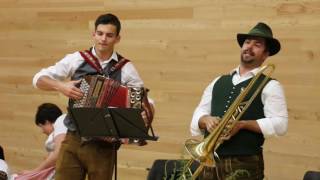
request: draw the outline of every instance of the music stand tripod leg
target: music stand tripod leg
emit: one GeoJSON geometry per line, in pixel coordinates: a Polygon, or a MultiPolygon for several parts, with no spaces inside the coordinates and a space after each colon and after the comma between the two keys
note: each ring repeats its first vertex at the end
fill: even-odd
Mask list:
{"type": "Polygon", "coordinates": [[[117,154],[116,143],[114,143],[113,145],[114,155],[115,153],[114,167],[114,173],[115,175],[114,176],[115,180],[117,180],[117,154]]]}

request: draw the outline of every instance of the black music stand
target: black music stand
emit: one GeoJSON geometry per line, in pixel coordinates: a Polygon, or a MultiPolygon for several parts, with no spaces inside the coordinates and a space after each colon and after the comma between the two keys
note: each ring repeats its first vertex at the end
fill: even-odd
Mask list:
{"type": "MultiPolygon", "coordinates": [[[[81,137],[91,138],[100,137],[107,137],[105,136],[113,137],[117,139],[122,138],[138,139],[147,140],[151,140],[155,141],[159,138],[152,133],[152,136],[150,136],[141,115],[141,109],[129,108],[96,108],[82,107],[80,108],[68,108],[69,113],[74,122],[81,137]]],[[[115,149],[116,158],[115,159],[115,179],[117,179],[117,150],[115,149]]]]}
{"type": "Polygon", "coordinates": [[[159,138],[154,135],[150,136],[143,120],[141,116],[141,110],[134,108],[93,108],[84,107],[80,108],[68,108],[68,110],[77,127],[77,129],[81,137],[105,137],[107,136],[117,138],[124,138],[150,140],[156,141],[159,138]]]}

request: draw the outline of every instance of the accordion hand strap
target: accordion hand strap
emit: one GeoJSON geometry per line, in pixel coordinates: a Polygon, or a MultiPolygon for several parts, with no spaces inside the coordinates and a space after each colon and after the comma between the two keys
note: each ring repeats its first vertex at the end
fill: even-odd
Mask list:
{"type": "Polygon", "coordinates": [[[151,124],[153,120],[154,115],[153,110],[150,103],[149,104],[148,95],[147,96],[149,89],[145,89],[145,90],[144,94],[145,92],[142,102],[142,107],[145,112],[147,117],[147,121],[146,124],[148,128],[151,127],[151,124]]]}
{"type": "MultiPolygon", "coordinates": [[[[146,114],[146,121],[145,123],[147,128],[151,130],[152,136],[155,137],[155,135],[152,127],[152,123],[154,116],[154,111],[149,102],[147,92],[148,94],[149,89],[145,89],[144,94],[144,96],[142,100],[142,107],[146,114]]],[[[146,140],[139,139],[141,140],[138,141],[138,145],[141,146],[147,145],[147,144],[146,140]]]]}

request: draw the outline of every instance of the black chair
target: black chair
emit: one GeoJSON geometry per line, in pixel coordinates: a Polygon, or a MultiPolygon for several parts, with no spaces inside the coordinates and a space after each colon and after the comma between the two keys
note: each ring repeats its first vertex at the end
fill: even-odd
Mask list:
{"type": "Polygon", "coordinates": [[[0,159],[5,160],[4,153],[2,146],[0,144],[0,159]]]}
{"type": "Polygon", "coordinates": [[[304,176],[303,179],[304,180],[320,180],[320,172],[318,171],[307,171],[304,176]]]}

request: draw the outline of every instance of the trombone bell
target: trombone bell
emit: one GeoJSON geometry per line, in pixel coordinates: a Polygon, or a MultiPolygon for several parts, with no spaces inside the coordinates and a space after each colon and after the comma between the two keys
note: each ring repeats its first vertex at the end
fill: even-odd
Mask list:
{"type": "Polygon", "coordinates": [[[206,143],[202,142],[204,141],[200,141],[193,139],[187,139],[185,143],[185,148],[190,155],[191,155],[193,159],[197,161],[201,164],[206,166],[213,167],[215,164],[213,157],[212,152],[208,152],[205,148],[206,143]]]}

